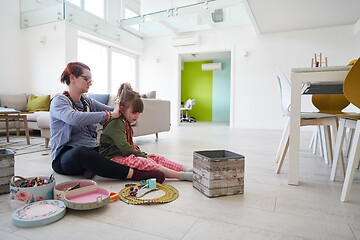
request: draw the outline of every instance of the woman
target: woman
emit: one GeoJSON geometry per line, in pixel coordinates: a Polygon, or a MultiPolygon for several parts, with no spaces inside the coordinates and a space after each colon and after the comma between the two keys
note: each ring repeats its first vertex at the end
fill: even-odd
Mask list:
{"type": "Polygon", "coordinates": [[[70,62],[61,75],[61,82],[67,85],[69,90],[60,95],[55,96],[52,100],[50,107],[50,123],[52,154],[52,167],[55,172],[66,175],[76,175],[83,174],[87,176],[94,174],[104,177],[122,179],[126,179],[141,180],[151,178],[156,178],[158,183],[162,183],[165,179],[163,173],[159,171],[141,171],[127,167],[107,159],[98,152],[98,147],[96,143],[97,133],[95,124],[107,122],[120,116],[119,107],[119,103],[115,103],[114,108],[108,106],[91,99],[83,96],[89,89],[93,81],[90,69],[87,65],[79,62],[70,62]]]}

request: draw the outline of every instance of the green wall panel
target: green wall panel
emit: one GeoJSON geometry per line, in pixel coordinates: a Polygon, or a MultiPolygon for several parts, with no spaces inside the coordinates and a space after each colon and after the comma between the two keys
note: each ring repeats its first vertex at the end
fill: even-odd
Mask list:
{"type": "Polygon", "coordinates": [[[210,63],[213,61],[201,61],[199,62],[184,62],[184,69],[181,75],[181,101],[185,103],[188,98],[196,99],[196,103],[193,107],[193,110],[189,111],[189,115],[193,117],[198,121],[212,121],[212,99],[213,85],[212,87],[213,71],[201,71],[201,64],[206,63],[210,63]]]}

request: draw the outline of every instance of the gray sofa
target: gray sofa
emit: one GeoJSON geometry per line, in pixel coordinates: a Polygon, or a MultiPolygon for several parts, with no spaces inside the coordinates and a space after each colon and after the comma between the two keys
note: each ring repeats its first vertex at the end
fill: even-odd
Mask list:
{"type": "MultiPolygon", "coordinates": [[[[158,138],[158,133],[168,131],[170,130],[170,101],[151,98],[143,98],[144,106],[144,111],[141,116],[137,123],[133,127],[134,133],[134,137],[152,134],[156,134],[156,138],[158,138]]],[[[41,135],[45,140],[45,147],[48,147],[50,136],[50,121],[49,112],[36,112],[27,114],[28,120],[29,129],[36,129],[41,131],[41,135]]],[[[26,109],[26,100],[27,102],[26,94],[16,94],[16,96],[4,95],[0,95],[0,101],[4,103],[2,99],[10,99],[5,101],[8,107],[19,109],[26,109]],[[9,100],[13,99],[13,102],[9,101],[9,100]]],[[[107,105],[112,106],[115,100],[115,96],[110,96],[107,105]]],[[[11,126],[12,129],[18,126],[23,127],[23,123],[16,122],[14,121],[11,126]]],[[[5,123],[0,123],[0,129],[5,129],[5,123]]],[[[99,137],[101,133],[101,125],[98,125],[99,137]]]]}

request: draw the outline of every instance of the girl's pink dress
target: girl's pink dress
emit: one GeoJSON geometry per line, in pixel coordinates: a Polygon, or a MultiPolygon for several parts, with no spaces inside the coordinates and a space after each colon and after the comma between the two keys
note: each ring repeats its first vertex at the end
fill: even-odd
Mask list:
{"type": "MultiPolygon", "coordinates": [[[[148,171],[152,170],[156,170],[161,166],[163,166],[176,171],[181,171],[183,165],[176,163],[161,156],[160,156],[153,154],[147,155],[147,158],[135,156],[136,155],[132,154],[130,155],[125,157],[119,156],[112,158],[111,160],[118,163],[140,170],[148,171]]],[[[131,125],[124,119],[123,120],[124,124],[125,122],[126,131],[125,131],[127,142],[133,146],[136,149],[140,151],[140,149],[134,144],[132,134],[133,133],[131,125]]]]}
{"type": "Polygon", "coordinates": [[[148,158],[140,157],[138,157],[133,154],[129,155],[131,156],[124,157],[120,157],[120,156],[112,158],[111,160],[121,164],[124,165],[137,169],[146,171],[155,170],[159,168],[161,166],[163,166],[176,171],[181,171],[182,165],[171,161],[161,156],[155,155],[154,154],[148,155],[148,158]]]}

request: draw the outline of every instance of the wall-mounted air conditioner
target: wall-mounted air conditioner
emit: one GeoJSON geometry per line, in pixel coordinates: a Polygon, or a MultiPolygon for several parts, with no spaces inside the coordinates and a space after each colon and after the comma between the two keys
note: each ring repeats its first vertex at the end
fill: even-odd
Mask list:
{"type": "Polygon", "coordinates": [[[221,62],[219,63],[208,63],[202,64],[202,71],[209,71],[218,70],[222,70],[222,64],[221,62]]]}
{"type": "Polygon", "coordinates": [[[174,37],[172,40],[173,46],[175,47],[190,46],[199,45],[200,43],[200,37],[197,35],[190,35],[192,36],[188,36],[174,37]]]}

